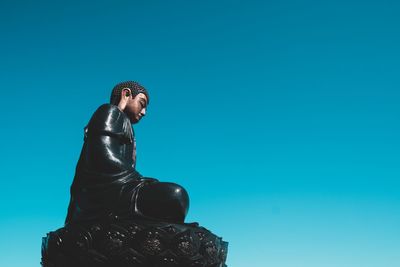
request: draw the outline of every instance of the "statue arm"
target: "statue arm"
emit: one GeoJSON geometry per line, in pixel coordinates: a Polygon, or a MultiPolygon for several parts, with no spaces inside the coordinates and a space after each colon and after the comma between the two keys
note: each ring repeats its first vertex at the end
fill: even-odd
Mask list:
{"type": "Polygon", "coordinates": [[[126,157],[126,151],[124,151],[132,141],[131,129],[127,129],[131,127],[125,115],[116,106],[107,104],[99,107],[92,117],[85,131],[86,159],[88,168],[97,172],[104,174],[115,174],[127,171],[132,172],[136,172],[134,169],[133,159],[126,157]]]}

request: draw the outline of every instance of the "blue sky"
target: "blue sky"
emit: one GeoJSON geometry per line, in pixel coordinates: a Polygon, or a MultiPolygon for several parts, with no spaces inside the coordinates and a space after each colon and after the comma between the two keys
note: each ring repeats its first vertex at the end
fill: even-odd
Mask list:
{"type": "Polygon", "coordinates": [[[1,1],[0,6],[0,27],[2,39],[0,43],[0,78],[2,101],[1,112],[2,168],[0,212],[0,267],[39,266],[41,237],[63,225],[69,198],[69,188],[82,144],[83,128],[96,108],[108,100],[111,88],[119,81],[136,80],[149,89],[151,101],[146,118],[135,127],[138,152],[137,169],[144,175],[181,184],[188,190],[191,200],[188,221],[197,221],[230,242],[227,266],[322,267],[400,267],[400,219],[399,116],[400,6],[396,1],[232,1],[20,1],[1,1]]]}

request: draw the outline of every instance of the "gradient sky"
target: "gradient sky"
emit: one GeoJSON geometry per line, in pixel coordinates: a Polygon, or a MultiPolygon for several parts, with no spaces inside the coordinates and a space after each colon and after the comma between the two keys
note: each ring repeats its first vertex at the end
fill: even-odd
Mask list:
{"type": "Polygon", "coordinates": [[[2,147],[0,190],[0,267],[39,267],[41,239],[47,232],[62,227],[69,199],[69,189],[83,140],[83,128],[96,108],[108,100],[111,88],[119,81],[136,80],[149,89],[151,99],[146,118],[135,127],[138,151],[137,170],[144,175],[181,184],[188,190],[191,200],[188,221],[197,221],[229,242],[228,267],[400,267],[400,169],[399,165],[400,65],[400,5],[398,1],[297,1],[291,0],[273,1],[22,1],[0,1],[0,81],[2,101],[0,118],[2,147]]]}

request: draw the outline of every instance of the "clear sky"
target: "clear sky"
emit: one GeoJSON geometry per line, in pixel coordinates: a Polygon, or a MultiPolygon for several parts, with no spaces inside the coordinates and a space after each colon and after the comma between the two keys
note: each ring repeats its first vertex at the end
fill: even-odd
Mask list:
{"type": "Polygon", "coordinates": [[[398,1],[337,1],[286,0],[278,1],[17,1],[0,1],[0,79],[1,97],[0,136],[2,145],[0,191],[0,267],[39,267],[41,239],[47,232],[62,227],[69,199],[69,189],[83,140],[83,128],[96,108],[108,100],[111,88],[119,81],[136,80],[149,89],[151,99],[146,118],[135,127],[138,152],[138,171],[144,175],[181,184],[188,190],[191,200],[188,221],[197,221],[230,242],[227,266],[234,267],[400,267],[400,169],[399,165],[400,65],[400,5],[398,1]]]}

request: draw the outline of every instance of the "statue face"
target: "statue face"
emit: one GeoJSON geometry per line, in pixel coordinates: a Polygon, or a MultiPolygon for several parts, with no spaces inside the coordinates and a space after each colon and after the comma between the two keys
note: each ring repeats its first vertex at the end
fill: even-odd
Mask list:
{"type": "Polygon", "coordinates": [[[134,97],[133,99],[131,95],[130,97],[124,110],[124,111],[128,116],[131,122],[131,123],[135,123],[139,122],[141,118],[145,116],[146,112],[147,104],[147,98],[145,94],[141,93],[140,93],[134,97]]]}

